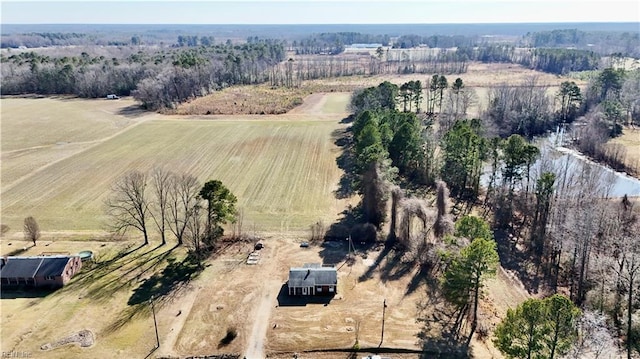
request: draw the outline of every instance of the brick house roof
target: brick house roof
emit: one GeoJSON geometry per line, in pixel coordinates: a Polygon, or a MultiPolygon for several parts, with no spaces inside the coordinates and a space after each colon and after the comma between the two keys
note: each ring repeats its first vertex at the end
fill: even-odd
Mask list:
{"type": "Polygon", "coordinates": [[[37,276],[61,276],[67,264],[72,257],[64,256],[38,256],[36,257],[7,257],[3,262],[0,272],[0,278],[33,278],[37,276]]]}

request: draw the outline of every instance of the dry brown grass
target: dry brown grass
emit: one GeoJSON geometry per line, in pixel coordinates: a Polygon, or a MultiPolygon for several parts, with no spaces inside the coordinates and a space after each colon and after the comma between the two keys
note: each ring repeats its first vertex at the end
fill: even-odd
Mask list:
{"type": "MultiPolygon", "coordinates": [[[[129,320],[117,331],[111,331],[107,329],[127,314],[130,308],[127,303],[133,289],[140,284],[139,279],[150,276],[150,272],[144,272],[148,267],[142,263],[153,263],[155,256],[161,255],[170,249],[168,246],[160,249],[146,248],[121,259],[110,266],[108,271],[94,271],[85,263],[80,273],[64,288],[44,296],[26,297],[3,291],[3,298],[0,302],[1,308],[2,332],[1,343],[3,351],[30,352],[34,358],[105,358],[126,353],[127,357],[144,357],[156,343],[149,308],[144,308],[129,320]],[[59,340],[80,330],[89,330],[94,333],[96,342],[92,347],[82,348],[76,345],[68,345],[49,351],[41,351],[40,347],[44,344],[59,340]]],[[[21,255],[37,255],[46,251],[76,253],[80,250],[93,250],[98,261],[106,261],[135,243],[71,242],[58,241],[48,242],[43,241],[36,247],[29,248],[21,255]]],[[[159,270],[167,263],[161,261],[159,270]]]]}
{"type": "MultiPolygon", "coordinates": [[[[376,86],[385,80],[399,85],[410,80],[421,80],[424,87],[428,86],[432,74],[385,74],[372,76],[353,76],[303,81],[299,88],[272,88],[267,85],[236,86],[224,89],[180,105],[176,110],[170,110],[166,113],[189,115],[240,114],[277,114],[286,113],[302,103],[302,99],[311,94],[334,92],[350,92],[365,87],[376,86]]],[[[478,96],[478,102],[470,110],[470,115],[477,115],[480,107],[485,105],[488,92],[491,87],[503,84],[516,85],[521,85],[533,77],[537,78],[537,85],[550,87],[549,94],[554,95],[560,83],[567,80],[567,78],[528,69],[517,64],[487,64],[474,62],[469,64],[467,73],[446,75],[450,82],[460,76],[467,87],[475,90],[478,96]]],[[[577,80],[578,85],[582,86],[586,82],[577,80]]]]}
{"type": "Polygon", "coordinates": [[[635,175],[640,177],[640,128],[634,127],[625,127],[621,136],[614,139],[609,142],[611,144],[619,144],[625,147],[626,153],[626,157],[625,164],[630,168],[635,170],[635,175]]]}
{"type": "Polygon", "coordinates": [[[226,115],[245,114],[280,114],[285,113],[303,103],[303,97],[309,94],[302,89],[271,88],[267,85],[249,85],[247,86],[238,86],[230,87],[179,105],[177,109],[165,111],[168,113],[182,115],[217,115],[222,114],[226,115]]]}
{"type": "MultiPolygon", "coordinates": [[[[360,254],[352,264],[345,263],[346,242],[327,247],[314,246],[305,249],[298,246],[309,237],[307,232],[260,233],[265,245],[259,264],[251,266],[244,263],[253,246],[247,242],[232,243],[226,246],[213,258],[205,262],[205,270],[189,283],[157,301],[155,306],[161,346],[154,355],[210,355],[218,353],[244,353],[254,334],[254,326],[261,320],[266,321],[265,352],[271,357],[278,353],[320,349],[351,348],[356,340],[355,326],[359,323],[358,341],[361,347],[376,347],[380,341],[382,303],[386,300],[385,333],[383,347],[419,349],[422,345],[416,335],[423,330],[423,324],[416,321],[419,316],[432,315],[435,307],[423,307],[432,295],[421,278],[412,292],[406,292],[419,268],[411,264],[405,272],[397,254],[390,252],[370,275],[363,276],[381,253],[381,249],[370,251],[365,258],[360,254]],[[289,268],[306,262],[337,262],[339,287],[338,295],[327,305],[279,306],[279,295],[286,281],[289,268]],[[226,346],[219,345],[230,327],[236,327],[238,336],[226,346]],[[266,310],[260,303],[268,299],[266,310]]],[[[40,254],[43,250],[76,253],[81,250],[93,250],[102,266],[93,268],[86,266],[68,286],[45,297],[2,299],[2,350],[30,351],[43,358],[86,358],[111,357],[114,353],[126,357],[144,357],[155,345],[152,316],[148,305],[137,306],[127,304],[138,289],[153,275],[157,275],[172,261],[181,261],[185,254],[183,248],[155,247],[156,243],[136,249],[138,242],[113,243],[65,241],[42,242],[36,247],[28,248],[24,255],[40,254]],[[96,343],[90,347],[66,346],[46,352],[39,351],[41,345],[85,328],[95,333],[96,343]]],[[[501,272],[487,283],[487,296],[480,309],[481,320],[493,327],[504,315],[507,308],[514,307],[528,296],[517,280],[501,272]]],[[[476,357],[502,357],[489,342],[474,340],[471,348],[476,357]]],[[[317,358],[334,358],[339,356],[323,354],[317,358]]],[[[317,356],[302,354],[303,359],[317,356]]]]}
{"type": "Polygon", "coordinates": [[[179,105],[176,110],[165,110],[166,114],[189,115],[270,115],[286,113],[304,103],[306,97],[314,93],[335,92],[348,92],[356,88],[355,84],[345,84],[317,81],[306,81],[300,87],[292,88],[277,87],[273,88],[266,84],[258,85],[235,86],[224,89],[179,105]]]}

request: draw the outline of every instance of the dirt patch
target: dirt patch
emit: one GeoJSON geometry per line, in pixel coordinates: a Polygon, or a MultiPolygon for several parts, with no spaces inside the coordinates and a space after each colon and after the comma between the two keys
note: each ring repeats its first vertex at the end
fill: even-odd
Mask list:
{"type": "Polygon", "coordinates": [[[265,283],[261,292],[265,293],[257,306],[257,310],[254,314],[253,319],[254,323],[249,340],[248,348],[245,356],[248,358],[260,358],[264,357],[264,343],[269,324],[269,319],[271,314],[271,310],[274,306],[276,294],[280,284],[278,281],[270,281],[265,283]]]}
{"type": "Polygon", "coordinates": [[[74,333],[66,337],[52,343],[47,343],[42,345],[40,349],[46,351],[56,349],[62,346],[69,344],[76,344],[82,347],[88,347],[92,346],[95,342],[94,334],[88,330],[84,330],[74,333]]]}

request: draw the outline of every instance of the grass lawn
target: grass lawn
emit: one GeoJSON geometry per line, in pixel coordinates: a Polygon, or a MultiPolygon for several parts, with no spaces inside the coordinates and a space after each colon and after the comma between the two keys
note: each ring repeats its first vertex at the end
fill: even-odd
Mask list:
{"type": "Polygon", "coordinates": [[[152,287],[148,283],[155,283],[164,269],[172,263],[182,263],[185,256],[183,249],[174,249],[169,246],[160,247],[150,246],[141,249],[135,243],[65,242],[42,242],[36,247],[29,248],[23,255],[36,255],[46,251],[69,252],[74,254],[83,249],[93,250],[96,255],[96,263],[92,265],[85,262],[81,270],[66,287],[52,292],[33,292],[19,293],[3,291],[1,303],[2,311],[2,351],[30,352],[34,358],[104,358],[122,355],[126,357],[143,357],[155,346],[155,336],[148,298],[155,294],[158,310],[168,305],[180,291],[180,287],[188,281],[181,278],[171,283],[173,276],[166,277],[164,285],[152,287]],[[82,348],[76,345],[67,345],[55,350],[45,351],[40,349],[42,345],[55,342],[81,330],[91,330],[95,339],[95,344],[88,348],[82,348]]]}

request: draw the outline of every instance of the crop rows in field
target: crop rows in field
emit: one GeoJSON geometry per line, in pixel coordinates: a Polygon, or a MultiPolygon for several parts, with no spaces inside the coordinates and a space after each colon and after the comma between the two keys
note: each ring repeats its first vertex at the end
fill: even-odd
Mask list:
{"type": "Polygon", "coordinates": [[[160,120],[146,122],[86,151],[53,164],[35,175],[27,178],[9,190],[2,193],[3,223],[19,229],[23,218],[31,214],[39,220],[42,230],[82,230],[103,228],[106,223],[103,204],[109,193],[110,185],[120,176],[130,169],[145,171],[157,166],[164,166],[175,172],[185,172],[197,176],[201,182],[212,179],[220,179],[239,198],[238,207],[244,210],[245,230],[290,229],[303,229],[319,219],[332,221],[336,216],[334,190],[340,174],[335,161],[338,152],[330,135],[338,125],[336,121],[279,120],[275,121],[238,121],[160,120]]]}

